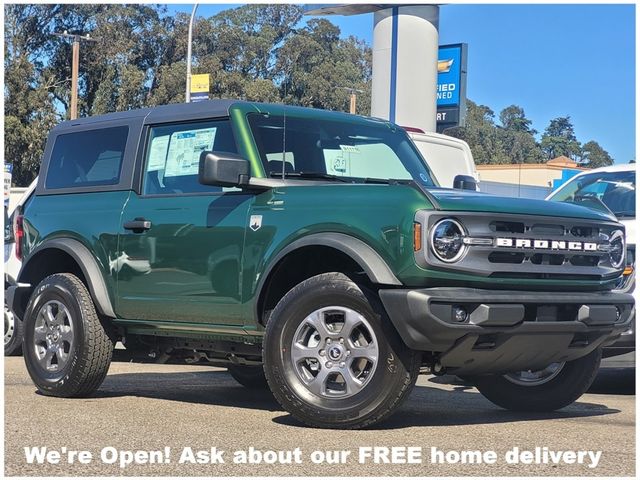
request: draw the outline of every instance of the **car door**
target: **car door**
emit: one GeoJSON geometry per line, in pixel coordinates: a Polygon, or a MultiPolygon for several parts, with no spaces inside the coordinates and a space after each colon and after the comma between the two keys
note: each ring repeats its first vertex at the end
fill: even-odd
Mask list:
{"type": "Polygon", "coordinates": [[[198,164],[201,151],[217,151],[236,152],[236,145],[228,118],[187,123],[151,125],[147,133],[141,193],[132,192],[123,212],[116,266],[118,286],[117,315],[122,318],[155,322],[183,322],[213,325],[241,325],[240,305],[241,265],[244,236],[248,212],[254,195],[237,189],[207,186],[198,183],[198,164]]]}

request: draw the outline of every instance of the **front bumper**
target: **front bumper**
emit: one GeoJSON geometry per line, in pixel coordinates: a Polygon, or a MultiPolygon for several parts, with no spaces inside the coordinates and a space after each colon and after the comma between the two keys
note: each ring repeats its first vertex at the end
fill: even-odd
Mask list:
{"type": "Polygon", "coordinates": [[[542,368],[553,362],[570,361],[586,355],[596,348],[610,344],[623,332],[628,329],[635,310],[633,296],[622,293],[529,292],[513,291],[497,291],[466,288],[431,288],[418,290],[398,289],[380,290],[380,297],[392,322],[408,347],[417,350],[437,353],[439,363],[449,371],[460,374],[501,373],[512,371],[542,368]],[[453,310],[458,305],[469,313],[465,322],[455,322],[453,310]]]}

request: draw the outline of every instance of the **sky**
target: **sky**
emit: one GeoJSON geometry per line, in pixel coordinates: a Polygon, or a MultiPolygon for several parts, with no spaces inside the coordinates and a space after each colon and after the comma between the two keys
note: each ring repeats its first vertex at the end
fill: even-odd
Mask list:
{"type": "MultiPolygon", "coordinates": [[[[492,5],[448,4],[440,8],[439,44],[468,43],[467,97],[477,103],[487,105],[498,114],[501,109],[512,104],[521,106],[537,131],[543,132],[552,118],[570,115],[579,141],[585,143],[595,139],[619,163],[626,163],[635,157],[635,5],[555,5],[551,4],[523,5],[496,4],[492,5]]],[[[326,17],[340,27],[343,36],[353,35],[372,43],[373,14],[352,16],[332,16],[326,17]]],[[[199,7],[198,14],[207,17],[234,5],[203,5],[199,7]]],[[[169,11],[191,11],[191,5],[171,5],[169,11]]]]}

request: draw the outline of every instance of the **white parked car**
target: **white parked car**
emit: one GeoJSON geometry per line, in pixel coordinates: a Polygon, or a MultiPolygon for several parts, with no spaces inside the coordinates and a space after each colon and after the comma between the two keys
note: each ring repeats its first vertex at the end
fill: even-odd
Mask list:
{"type": "MultiPolygon", "coordinates": [[[[637,231],[636,210],[636,164],[623,164],[589,170],[576,175],[562,185],[548,196],[547,200],[555,201],[570,202],[613,213],[621,223],[625,224],[626,234],[627,256],[625,271],[618,288],[628,293],[633,293],[635,286],[635,267],[637,231]]],[[[603,350],[603,356],[612,356],[626,353],[635,350],[634,319],[631,329],[623,334],[617,342],[603,350]]]]}
{"type": "MultiPolygon", "coordinates": [[[[15,242],[16,230],[16,216],[16,212],[20,213],[24,205],[29,199],[34,191],[37,183],[37,177],[24,193],[13,210],[9,212],[5,207],[4,224],[5,229],[4,236],[4,261],[5,291],[10,286],[15,284],[22,264],[21,252],[15,247],[19,244],[15,242]]],[[[4,312],[4,348],[5,356],[16,355],[21,354],[22,334],[22,321],[14,315],[5,303],[4,312]]]]}

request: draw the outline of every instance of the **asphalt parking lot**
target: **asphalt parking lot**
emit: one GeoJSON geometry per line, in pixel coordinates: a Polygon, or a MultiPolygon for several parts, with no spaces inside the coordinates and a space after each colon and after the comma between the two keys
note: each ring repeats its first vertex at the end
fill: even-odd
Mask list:
{"type": "Polygon", "coordinates": [[[635,389],[633,369],[603,369],[592,389],[575,404],[558,412],[549,414],[516,414],[499,409],[483,398],[474,388],[466,386],[455,377],[421,377],[409,400],[389,421],[365,431],[330,431],[305,428],[280,408],[268,393],[250,391],[240,386],[222,369],[199,366],[140,364],[114,361],[104,384],[95,397],[84,399],[59,399],[45,397],[37,393],[27,374],[22,358],[5,358],[5,476],[143,475],[218,476],[254,475],[267,476],[370,476],[429,476],[458,475],[517,476],[526,475],[635,476],[635,389]],[[213,446],[228,452],[253,448],[264,451],[292,450],[299,446],[303,456],[302,464],[178,464],[178,458],[185,447],[209,451],[213,446]],[[355,453],[342,465],[314,464],[308,459],[312,451],[350,450],[354,452],[365,446],[422,446],[423,458],[422,464],[360,464],[355,453]],[[586,464],[540,465],[508,464],[499,457],[516,446],[525,451],[547,446],[550,450],[602,450],[598,466],[590,469],[586,464]],[[121,466],[100,462],[100,451],[108,445],[124,451],[170,449],[169,463],[121,466]],[[45,447],[52,449],[85,450],[92,452],[93,460],[86,464],[27,464],[24,447],[45,447]],[[444,452],[452,450],[494,450],[499,456],[495,464],[432,464],[429,452],[433,446],[444,452]]]}

